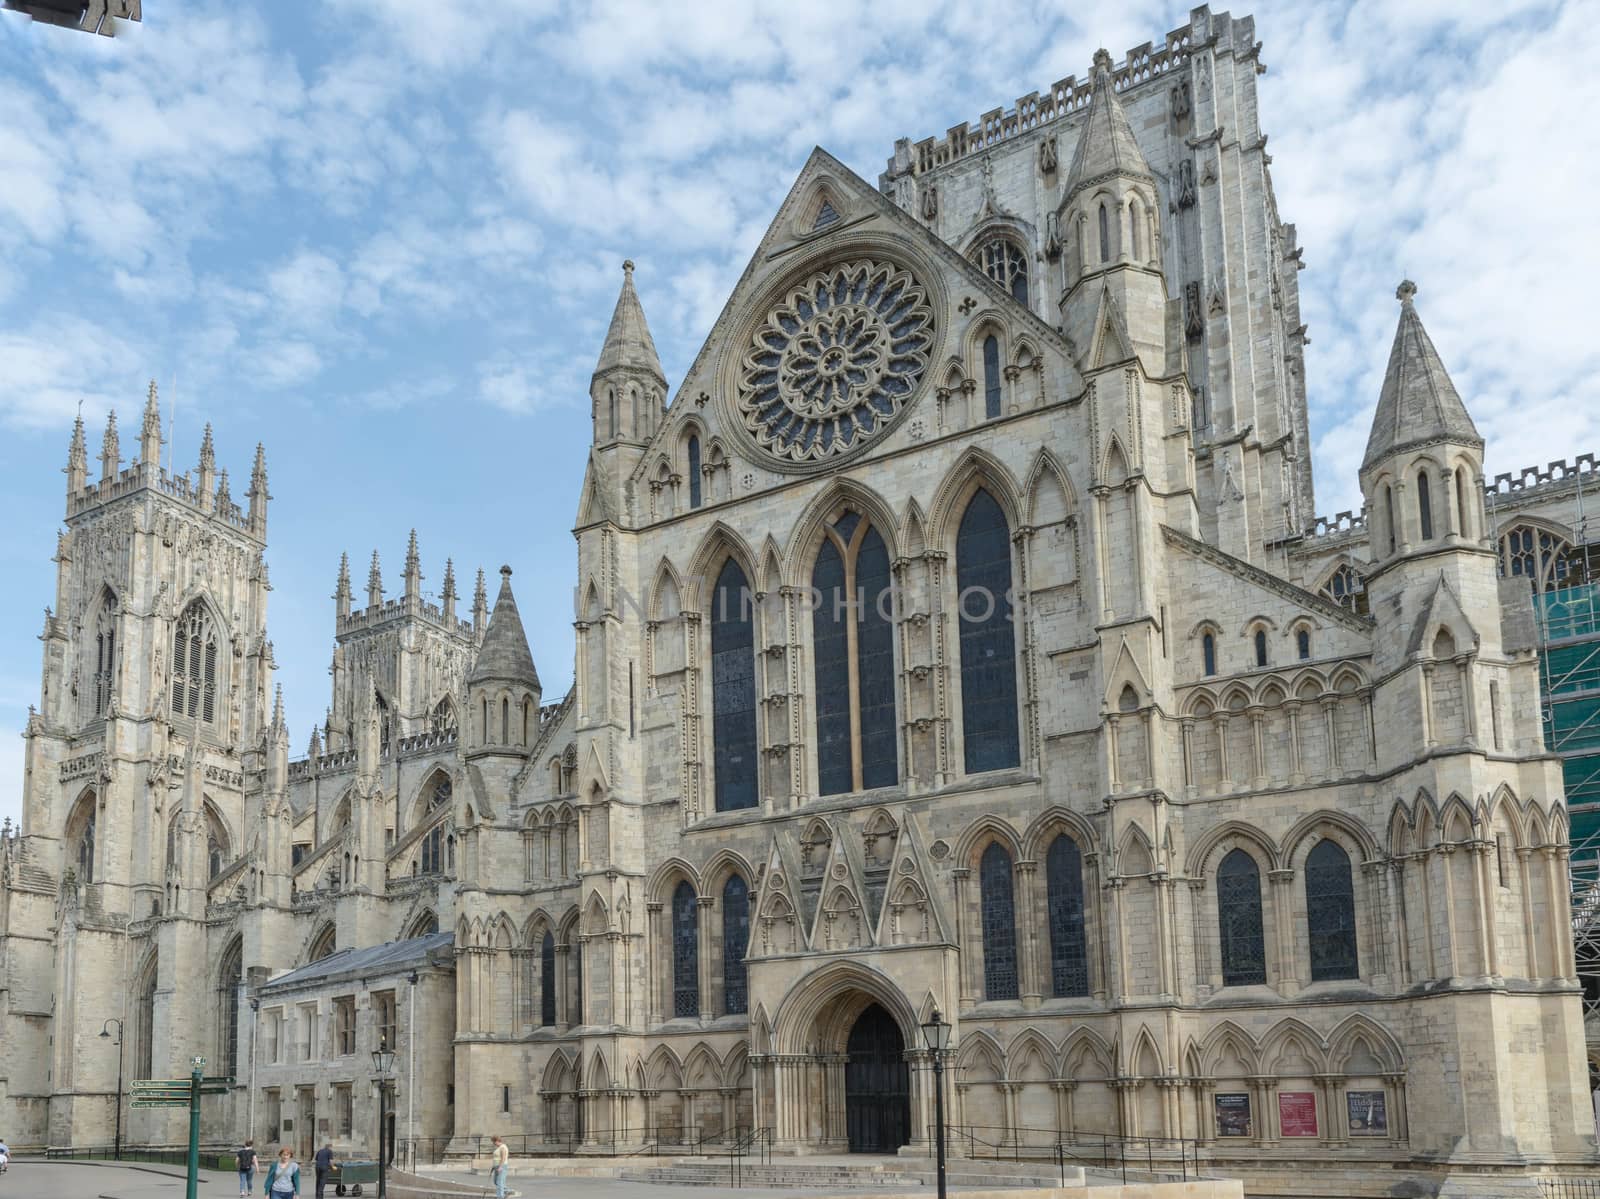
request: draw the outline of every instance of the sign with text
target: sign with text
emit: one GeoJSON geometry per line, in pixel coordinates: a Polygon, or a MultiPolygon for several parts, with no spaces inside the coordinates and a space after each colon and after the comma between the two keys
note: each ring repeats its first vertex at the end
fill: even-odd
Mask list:
{"type": "Polygon", "coordinates": [[[1280,1135],[1284,1137],[1315,1137],[1319,1135],[1315,1096],[1313,1092],[1280,1092],[1278,1098],[1280,1135]]]}
{"type": "Polygon", "coordinates": [[[1386,1136],[1388,1132],[1385,1092],[1378,1091],[1347,1091],[1346,1096],[1349,1133],[1353,1136],[1386,1136]]]}
{"type": "Polygon", "coordinates": [[[1214,1106],[1218,1137],[1248,1137],[1252,1135],[1250,1097],[1248,1093],[1219,1093],[1214,1096],[1214,1106]]]}

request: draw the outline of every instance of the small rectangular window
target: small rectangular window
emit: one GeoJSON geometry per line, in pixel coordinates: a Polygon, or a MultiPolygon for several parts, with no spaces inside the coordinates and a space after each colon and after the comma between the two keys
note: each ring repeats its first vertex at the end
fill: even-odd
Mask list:
{"type": "Polygon", "coordinates": [[[339,1056],[352,1056],[356,1049],[355,999],[352,995],[334,999],[336,1051],[339,1056]]]}

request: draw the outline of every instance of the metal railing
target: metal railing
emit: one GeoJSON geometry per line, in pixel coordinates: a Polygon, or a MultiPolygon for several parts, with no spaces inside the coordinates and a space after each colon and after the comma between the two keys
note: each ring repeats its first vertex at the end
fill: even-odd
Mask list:
{"type": "Polygon", "coordinates": [[[1543,1199],[1600,1199],[1600,1178],[1546,1178],[1538,1180],[1543,1199]]]}
{"type": "MultiPolygon", "coordinates": [[[[659,1124],[579,1132],[500,1134],[511,1155],[523,1157],[614,1156],[723,1156],[742,1143],[746,1154],[756,1151],[752,1135],[766,1133],[769,1139],[764,1151],[770,1156],[770,1130],[740,1125],[708,1133],[683,1124],[659,1124]]],[[[453,1137],[396,1139],[397,1159],[416,1164],[438,1165],[451,1156],[489,1156],[493,1151],[491,1134],[470,1134],[453,1137]]]]}
{"type": "Polygon", "coordinates": [[[757,1157],[761,1165],[770,1165],[775,1131],[769,1127],[750,1128],[732,1143],[728,1150],[730,1173],[730,1185],[737,1187],[742,1186],[745,1161],[746,1157],[757,1157]]]}
{"type": "MultiPolygon", "coordinates": [[[[95,1146],[69,1146],[47,1147],[42,1156],[47,1160],[119,1160],[126,1163],[155,1164],[186,1166],[188,1159],[188,1146],[122,1146],[119,1154],[113,1145],[95,1146]]],[[[237,1159],[233,1147],[202,1147],[199,1156],[200,1168],[217,1171],[234,1171],[237,1167],[237,1159]]]]}
{"type": "MultiPolygon", "coordinates": [[[[1118,1171],[1126,1183],[1128,1170],[1143,1171],[1155,1180],[1174,1179],[1183,1181],[1202,1178],[1199,1140],[1190,1138],[1139,1136],[1077,1129],[1067,1130],[974,1125],[946,1125],[946,1144],[971,1159],[1023,1161],[1031,1160],[1054,1161],[1065,1185],[1065,1168],[1069,1162],[1099,1169],[1118,1171]]],[[[931,1126],[928,1132],[930,1145],[937,1131],[931,1126]]]]}

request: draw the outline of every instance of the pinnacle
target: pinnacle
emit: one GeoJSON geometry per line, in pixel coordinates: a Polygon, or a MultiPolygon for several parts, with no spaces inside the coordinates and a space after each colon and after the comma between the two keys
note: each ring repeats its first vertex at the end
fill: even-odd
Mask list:
{"type": "Polygon", "coordinates": [[[631,259],[624,262],[624,280],[594,374],[598,376],[612,370],[631,369],[646,371],[665,384],[665,379],[647,322],[633,282],[634,265],[631,259]]]}
{"type": "Polygon", "coordinates": [[[231,494],[229,488],[229,482],[227,469],[225,468],[220,472],[217,493],[218,498],[222,500],[231,500],[231,494]]]}
{"type": "Polygon", "coordinates": [[[1152,173],[1135,139],[1125,112],[1115,93],[1111,55],[1103,47],[1095,53],[1091,102],[1068,173],[1064,199],[1096,180],[1113,175],[1121,175],[1153,180],[1152,173]]]}
{"type": "Polygon", "coordinates": [[[447,558],[446,566],[443,581],[443,597],[454,599],[456,595],[456,586],[452,559],[447,558]]]}
{"type": "Polygon", "coordinates": [[[351,591],[348,552],[341,554],[341,558],[337,582],[337,588],[338,594],[347,596],[351,591]]]}
{"type": "Polygon", "coordinates": [[[1417,312],[1413,299],[1418,289],[1414,282],[1405,279],[1395,291],[1402,309],[1362,465],[1363,471],[1399,450],[1440,440],[1479,447],[1484,444],[1417,312]]]}
{"type": "Polygon", "coordinates": [[[420,559],[419,555],[417,534],[415,528],[411,528],[409,536],[406,563],[406,569],[409,571],[419,566],[420,559]]]}
{"type": "Polygon", "coordinates": [[[258,442],[256,449],[252,475],[265,479],[266,469],[264,449],[263,443],[258,442]]]}
{"type": "Polygon", "coordinates": [[[212,427],[208,421],[204,428],[200,452],[200,464],[203,469],[214,465],[214,449],[212,427]]]}
{"type": "Polygon", "coordinates": [[[512,570],[507,564],[500,568],[502,581],[484,641],[468,677],[469,683],[492,679],[523,683],[537,690],[541,687],[511,587],[512,570]]]}

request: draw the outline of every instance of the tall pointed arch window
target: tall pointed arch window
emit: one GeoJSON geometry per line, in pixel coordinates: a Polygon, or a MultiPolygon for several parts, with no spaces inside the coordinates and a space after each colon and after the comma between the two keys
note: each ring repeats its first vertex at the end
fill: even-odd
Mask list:
{"type": "Polygon", "coordinates": [[[1006,238],[996,238],[982,244],[978,253],[978,261],[987,276],[999,285],[1021,304],[1027,305],[1029,299],[1027,258],[1016,243],[1006,238]]]}
{"type": "Polygon", "coordinates": [[[748,887],[744,879],[738,874],[731,874],[722,888],[722,941],[724,1009],[726,1014],[742,1014],[748,1012],[748,990],[745,958],[748,947],[750,917],[748,887]]]}
{"type": "Polygon", "coordinates": [[[553,932],[547,929],[544,934],[540,949],[540,1022],[542,1027],[550,1027],[556,1023],[556,950],[553,932]]]}
{"type": "Polygon", "coordinates": [[[217,1022],[220,1063],[224,1068],[217,1072],[233,1078],[238,1075],[239,1055],[238,1051],[242,972],[242,945],[236,941],[224,958],[218,975],[217,992],[217,1022]]]}
{"type": "Polygon", "coordinates": [[[1111,260],[1110,216],[1106,205],[1103,201],[1098,207],[1098,232],[1100,259],[1102,265],[1109,264],[1111,260]]]}
{"type": "Polygon", "coordinates": [[[1264,936],[1259,869],[1254,859],[1243,850],[1236,848],[1227,854],[1218,867],[1216,882],[1223,980],[1224,986],[1256,985],[1266,983],[1264,936]]]}
{"type": "Polygon", "coordinates": [[[186,608],[175,626],[172,661],[171,708],[173,713],[211,724],[215,722],[218,679],[218,634],[209,612],[203,603],[196,601],[186,608]]]}
{"type": "Polygon", "coordinates": [[[1561,536],[1544,529],[1520,523],[1508,530],[1499,539],[1499,570],[1502,577],[1518,577],[1526,579],[1536,591],[1543,592],[1569,586],[1591,577],[1582,552],[1561,536]]]}
{"type": "Polygon", "coordinates": [[[698,945],[698,900],[691,885],[686,881],[680,881],[674,891],[671,905],[672,975],[673,1013],[675,1017],[693,1017],[699,1014],[698,945]]]}
{"type": "Polygon", "coordinates": [[[827,527],[811,573],[815,605],[812,615],[815,674],[819,788],[823,796],[894,785],[898,777],[890,559],[882,536],[858,513],[848,509],[827,527]]]}
{"type": "Polygon", "coordinates": [[[986,1000],[1017,999],[1019,993],[1011,854],[998,842],[992,842],[980,858],[980,898],[984,969],[984,991],[986,1000]]]}
{"type": "Polygon", "coordinates": [[[91,794],[87,800],[87,812],[77,844],[76,856],[78,882],[85,884],[94,883],[96,827],[96,798],[91,794]]]}
{"type": "Polygon", "coordinates": [[[1422,540],[1427,541],[1433,538],[1431,479],[1427,470],[1420,470],[1417,477],[1419,526],[1422,540]]]}
{"type": "Polygon", "coordinates": [[[1369,602],[1362,578],[1347,562],[1339,566],[1329,577],[1321,592],[1327,598],[1352,612],[1363,615],[1369,613],[1369,602]]]}
{"type": "Polygon", "coordinates": [[[1019,765],[1015,640],[1012,617],[1012,573],[1010,532],[1004,513],[988,491],[980,489],[972,495],[958,529],[956,547],[965,771],[970,774],[1019,765]]]}
{"type": "Polygon", "coordinates": [[[1264,630],[1258,629],[1253,633],[1253,645],[1256,667],[1265,667],[1269,664],[1267,636],[1264,630]]]}
{"type": "Polygon", "coordinates": [[[423,821],[436,821],[423,837],[420,854],[420,872],[425,875],[441,873],[444,868],[444,848],[445,822],[439,818],[442,809],[448,807],[453,793],[453,784],[447,776],[441,776],[433,783],[423,821]]]}
{"type": "Polygon", "coordinates": [[[158,972],[158,962],[152,959],[142,980],[136,1001],[135,1016],[135,1033],[134,1078],[151,1078],[154,1073],[154,1021],[158,972]]]}
{"type": "Polygon", "coordinates": [[[116,629],[117,609],[116,598],[107,590],[104,596],[96,622],[95,643],[95,671],[93,681],[94,717],[107,715],[115,682],[117,662],[116,651],[116,629]]]}
{"type": "Polygon", "coordinates": [[[1051,960],[1051,994],[1055,997],[1082,996],[1089,994],[1088,961],[1085,928],[1081,853],[1072,838],[1062,833],[1051,844],[1046,855],[1046,878],[1051,960]]]}
{"type": "Polygon", "coordinates": [[[755,807],[758,800],[756,704],[753,598],[744,572],[731,557],[721,569],[712,598],[711,622],[713,763],[716,811],[727,811],[755,807]]]}
{"type": "Polygon", "coordinates": [[[458,720],[453,702],[449,696],[444,696],[433,708],[429,719],[430,731],[436,734],[442,734],[455,731],[458,724],[458,720]]]}
{"type": "Polygon", "coordinates": [[[998,340],[993,334],[985,338],[982,349],[983,357],[985,408],[985,417],[990,420],[1001,415],[1002,405],[1002,391],[999,346],[998,340]]]}
{"type": "Polygon", "coordinates": [[[1394,554],[1397,549],[1396,521],[1392,488],[1386,484],[1383,491],[1383,505],[1385,518],[1386,548],[1388,554],[1394,554]]]}
{"type": "Polygon", "coordinates": [[[1304,868],[1311,977],[1313,982],[1359,978],[1353,885],[1349,856],[1343,848],[1330,839],[1323,839],[1308,854],[1304,868]]]}
{"type": "Polygon", "coordinates": [[[1214,676],[1217,672],[1215,638],[1211,632],[1206,632],[1202,637],[1203,673],[1207,676],[1214,676]]]}
{"type": "Polygon", "coordinates": [[[701,450],[698,436],[692,434],[687,441],[687,465],[689,502],[690,508],[699,508],[702,503],[701,450]]]}

